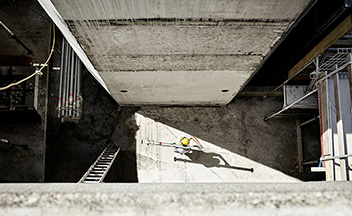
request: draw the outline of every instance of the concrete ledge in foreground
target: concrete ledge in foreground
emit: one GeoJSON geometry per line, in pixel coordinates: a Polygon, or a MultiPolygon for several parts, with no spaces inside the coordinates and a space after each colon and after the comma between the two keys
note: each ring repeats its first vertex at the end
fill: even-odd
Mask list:
{"type": "Polygon", "coordinates": [[[239,215],[318,215],[324,214],[337,215],[349,215],[352,210],[351,204],[352,196],[352,182],[314,182],[312,183],[235,183],[217,184],[219,183],[201,184],[194,183],[186,184],[58,184],[0,184],[0,215],[77,215],[89,216],[94,215],[182,215],[239,215]]]}

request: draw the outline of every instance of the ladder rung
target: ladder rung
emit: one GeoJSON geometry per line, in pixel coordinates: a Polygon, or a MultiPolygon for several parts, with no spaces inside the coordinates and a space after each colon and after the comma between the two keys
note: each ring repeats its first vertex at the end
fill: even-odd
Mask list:
{"type": "Polygon", "coordinates": [[[90,174],[91,173],[104,173],[104,171],[100,170],[94,170],[95,169],[91,170],[90,174]]]}
{"type": "Polygon", "coordinates": [[[85,180],[100,180],[100,178],[98,177],[93,177],[87,176],[85,180]]]}
{"type": "Polygon", "coordinates": [[[93,167],[92,171],[93,170],[98,170],[99,171],[106,170],[106,167],[93,167]]]}
{"type": "Polygon", "coordinates": [[[101,176],[105,173],[89,173],[88,176],[101,176]]]}

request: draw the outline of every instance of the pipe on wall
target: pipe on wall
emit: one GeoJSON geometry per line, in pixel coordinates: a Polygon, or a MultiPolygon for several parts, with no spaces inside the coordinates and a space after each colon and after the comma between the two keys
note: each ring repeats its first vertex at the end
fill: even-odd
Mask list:
{"type": "Polygon", "coordinates": [[[81,104],[80,87],[81,87],[80,80],[82,69],[80,60],[68,43],[64,37],[62,45],[62,51],[60,73],[59,89],[58,112],[58,117],[62,119],[62,121],[67,120],[75,120],[80,118],[80,108],[81,110],[80,102],[81,104]]]}

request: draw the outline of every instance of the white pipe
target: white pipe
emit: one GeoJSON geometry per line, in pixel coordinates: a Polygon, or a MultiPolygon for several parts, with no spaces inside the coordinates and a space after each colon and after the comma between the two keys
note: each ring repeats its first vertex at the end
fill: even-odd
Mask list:
{"type": "Polygon", "coordinates": [[[68,116],[72,117],[73,100],[73,77],[75,66],[75,54],[73,50],[71,50],[71,63],[70,74],[69,72],[70,76],[70,80],[69,93],[69,111],[68,116]]]}
{"type": "Polygon", "coordinates": [[[73,110],[73,118],[76,118],[77,111],[76,110],[77,93],[77,79],[78,65],[80,60],[79,60],[78,56],[75,56],[75,61],[74,78],[74,83],[73,87],[74,85],[73,92],[73,108],[72,106],[73,110]]]}
{"type": "Polygon", "coordinates": [[[80,60],[78,63],[77,83],[77,118],[80,118],[80,111],[81,101],[82,103],[80,92],[81,80],[82,68],[82,64],[80,60]]]}
{"type": "Polygon", "coordinates": [[[68,61],[69,47],[66,40],[65,39],[66,48],[66,52],[64,65],[63,80],[62,92],[63,90],[62,98],[62,103],[61,110],[62,108],[61,117],[63,117],[65,116],[66,104],[66,93],[67,95],[66,89],[67,81],[66,74],[68,65],[68,61]]]}
{"type": "Polygon", "coordinates": [[[61,115],[61,111],[62,97],[62,88],[63,82],[64,62],[64,58],[66,54],[65,42],[65,40],[63,37],[62,44],[61,60],[60,67],[60,74],[59,87],[58,104],[58,117],[62,116],[61,115]]]}

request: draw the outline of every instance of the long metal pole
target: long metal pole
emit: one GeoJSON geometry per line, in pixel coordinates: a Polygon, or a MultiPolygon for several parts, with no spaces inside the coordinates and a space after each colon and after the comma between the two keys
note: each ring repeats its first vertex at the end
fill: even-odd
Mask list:
{"type": "Polygon", "coordinates": [[[70,47],[67,43],[67,42],[64,38],[64,42],[66,46],[66,53],[64,57],[65,57],[64,64],[63,80],[62,93],[62,103],[61,110],[62,108],[61,117],[63,117],[65,116],[66,102],[66,90],[67,80],[66,76],[68,67],[68,59],[70,47]]]}
{"type": "Polygon", "coordinates": [[[30,49],[18,38],[17,37],[1,20],[0,22],[0,26],[9,34],[10,38],[14,39],[17,42],[25,49],[27,50],[28,54],[32,54],[34,52],[30,49]]]}
{"type": "Polygon", "coordinates": [[[344,155],[334,156],[329,156],[319,159],[322,161],[324,161],[336,159],[347,158],[352,157],[352,154],[348,154],[344,155]]]}
{"type": "Polygon", "coordinates": [[[307,94],[294,102],[288,106],[281,110],[275,113],[268,117],[266,117],[265,116],[264,121],[268,120],[273,117],[274,117],[279,114],[287,110],[296,104],[300,102],[308,97],[314,93],[317,92],[317,89],[316,89],[312,91],[307,94]]]}
{"type": "Polygon", "coordinates": [[[58,104],[58,117],[62,116],[61,115],[62,96],[62,89],[63,81],[64,65],[64,60],[66,53],[66,47],[64,40],[65,41],[63,38],[62,43],[62,50],[61,54],[60,71],[60,76],[59,87],[58,104]]]}
{"type": "Polygon", "coordinates": [[[311,119],[306,121],[306,122],[301,123],[299,126],[301,127],[314,121],[318,119],[319,119],[319,117],[315,117],[311,119]]]}
{"type": "Polygon", "coordinates": [[[315,59],[314,59],[307,64],[301,69],[292,76],[286,80],[280,85],[278,86],[273,90],[268,93],[264,96],[263,97],[263,98],[267,98],[269,96],[277,90],[288,83],[290,81],[302,72],[306,67],[312,63],[315,59]]]}
{"type": "Polygon", "coordinates": [[[68,57],[67,59],[68,61],[66,75],[66,84],[65,89],[66,93],[65,98],[65,117],[69,116],[68,115],[69,98],[69,88],[70,82],[69,84],[70,79],[69,74],[70,76],[71,62],[72,48],[71,48],[68,43],[68,45],[70,48],[68,52],[68,57]]]}
{"type": "Polygon", "coordinates": [[[81,81],[82,65],[81,61],[79,59],[78,63],[77,84],[77,118],[81,117],[80,116],[80,112],[81,100],[80,91],[81,81]]]}
{"type": "Polygon", "coordinates": [[[75,68],[75,54],[72,48],[71,57],[71,63],[70,78],[69,95],[69,114],[67,115],[72,116],[73,97],[73,76],[75,68]]]}
{"type": "Polygon", "coordinates": [[[78,67],[79,59],[77,55],[75,55],[75,66],[74,75],[73,96],[73,118],[77,117],[76,116],[77,111],[76,110],[77,93],[77,79],[78,67]]]}

